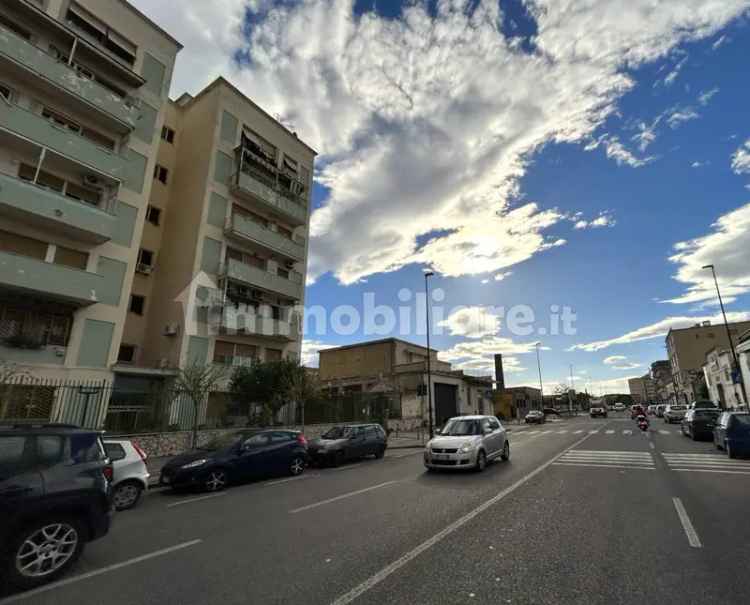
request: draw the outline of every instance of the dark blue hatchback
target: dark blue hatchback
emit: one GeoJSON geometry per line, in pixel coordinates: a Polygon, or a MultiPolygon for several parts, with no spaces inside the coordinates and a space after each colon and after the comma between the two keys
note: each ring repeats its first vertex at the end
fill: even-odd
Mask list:
{"type": "Polygon", "coordinates": [[[218,437],[195,450],[172,459],[162,469],[159,484],[175,488],[184,487],[196,487],[211,491],[217,491],[225,488],[228,484],[279,473],[298,475],[304,472],[308,462],[307,441],[301,432],[288,430],[249,430],[234,432],[218,437]]]}
{"type": "Polygon", "coordinates": [[[746,412],[723,412],[713,430],[714,443],[718,449],[724,449],[730,458],[750,455],[750,415],[746,412]]]}

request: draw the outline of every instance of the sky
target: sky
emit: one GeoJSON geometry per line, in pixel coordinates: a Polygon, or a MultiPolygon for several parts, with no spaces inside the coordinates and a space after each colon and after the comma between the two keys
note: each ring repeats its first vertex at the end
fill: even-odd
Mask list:
{"type": "Polygon", "coordinates": [[[401,2],[381,0],[161,0],[131,1],[184,44],[173,76],[172,97],[199,89],[221,74],[317,150],[305,307],[327,312],[325,331],[308,317],[302,359],[313,366],[321,348],[391,335],[424,344],[424,272],[429,270],[433,304],[430,337],[441,358],[471,373],[491,373],[493,353],[504,353],[507,385],[537,385],[537,342],[545,390],[573,378],[574,386],[594,393],[627,391],[627,378],[645,374],[651,362],[666,357],[664,339],[669,328],[721,320],[714,283],[704,265],[714,264],[730,320],[750,318],[750,112],[747,59],[750,55],[750,0],[499,0],[438,0],[401,2]],[[395,326],[382,314],[369,322],[367,305],[394,309],[395,326]]]}

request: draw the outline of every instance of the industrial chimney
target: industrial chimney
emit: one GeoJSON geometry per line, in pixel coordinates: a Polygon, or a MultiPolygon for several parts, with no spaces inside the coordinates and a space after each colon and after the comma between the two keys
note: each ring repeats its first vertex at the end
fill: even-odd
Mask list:
{"type": "Polygon", "coordinates": [[[499,392],[504,392],[505,387],[504,376],[503,364],[502,359],[502,354],[494,354],[496,390],[499,392]]]}

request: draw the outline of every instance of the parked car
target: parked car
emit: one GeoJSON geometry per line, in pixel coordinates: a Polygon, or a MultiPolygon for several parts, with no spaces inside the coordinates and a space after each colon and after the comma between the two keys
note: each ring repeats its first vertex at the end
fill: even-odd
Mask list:
{"type": "Polygon", "coordinates": [[[149,473],[146,464],[147,455],[135,442],[125,439],[104,439],[105,450],[113,466],[112,499],[115,508],[119,511],[133,508],[137,505],[144,491],[148,490],[149,473]]]}
{"type": "Polygon", "coordinates": [[[510,446],[506,430],[495,416],[473,415],[475,416],[462,416],[449,419],[440,433],[427,443],[424,452],[424,464],[428,470],[450,468],[484,470],[488,462],[498,457],[507,461],[510,456],[510,446]]]}
{"type": "Polygon", "coordinates": [[[655,415],[656,413],[656,409],[657,405],[655,404],[649,404],[646,409],[647,415],[655,415]]]}
{"type": "Polygon", "coordinates": [[[602,417],[607,418],[608,413],[606,406],[602,405],[595,405],[589,408],[590,416],[592,418],[598,417],[602,417]]]}
{"type": "Polygon", "coordinates": [[[10,585],[19,589],[28,589],[56,579],[67,571],[81,555],[86,542],[102,537],[109,532],[112,514],[110,491],[112,468],[107,459],[99,432],[81,429],[68,425],[46,425],[0,427],[0,556],[0,585],[10,585]]]}
{"type": "Polygon", "coordinates": [[[546,415],[551,415],[560,416],[560,413],[557,409],[553,408],[546,407],[544,408],[543,409],[543,413],[546,415]]]}
{"type": "Polygon", "coordinates": [[[526,414],[525,419],[525,423],[530,424],[534,423],[541,424],[545,422],[546,420],[545,414],[539,410],[531,410],[526,414]]]}
{"type": "Polygon", "coordinates": [[[642,405],[638,404],[636,404],[631,406],[630,411],[631,415],[631,419],[635,419],[636,418],[640,415],[646,415],[646,413],[642,405]]]}
{"type": "Polygon", "coordinates": [[[695,440],[712,437],[714,426],[720,414],[719,410],[713,409],[693,409],[687,411],[682,419],[681,428],[683,434],[695,440]]]}
{"type": "Polygon", "coordinates": [[[666,404],[658,404],[656,408],[656,416],[659,418],[663,418],[664,412],[666,408],[666,404]]]}
{"type": "Polygon", "coordinates": [[[191,452],[177,456],[168,462],[162,469],[159,484],[176,488],[191,487],[214,491],[222,490],[230,484],[265,475],[284,472],[293,475],[301,475],[308,463],[307,440],[301,432],[289,430],[247,430],[234,432],[220,436],[191,452]]]}
{"type": "Polygon", "coordinates": [[[717,448],[725,450],[727,454],[730,458],[734,458],[739,455],[746,455],[750,454],[750,415],[746,412],[723,412],[714,427],[713,434],[714,443],[717,448]]]}
{"type": "Polygon", "coordinates": [[[698,400],[694,401],[690,404],[688,409],[720,409],[717,404],[710,400],[698,400]]]}
{"type": "Polygon", "coordinates": [[[680,405],[668,405],[665,410],[663,416],[664,422],[670,424],[676,422],[681,422],[687,410],[687,406],[679,404],[680,405]]]}
{"type": "Polygon", "coordinates": [[[613,406],[613,410],[618,412],[625,411],[626,407],[624,403],[620,402],[616,402],[613,406]]]}
{"type": "Polygon", "coordinates": [[[337,466],[348,460],[371,455],[379,459],[383,457],[387,447],[387,436],[380,424],[363,424],[359,425],[341,425],[332,427],[318,439],[311,440],[308,446],[308,453],[312,462],[319,464],[330,464],[337,466]]]}

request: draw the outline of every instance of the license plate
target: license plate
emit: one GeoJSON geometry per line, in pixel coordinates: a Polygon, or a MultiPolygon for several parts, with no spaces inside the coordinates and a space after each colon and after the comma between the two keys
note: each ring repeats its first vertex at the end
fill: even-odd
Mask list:
{"type": "Polygon", "coordinates": [[[433,454],[433,457],[438,460],[444,460],[448,459],[448,456],[443,454],[433,454]]]}

